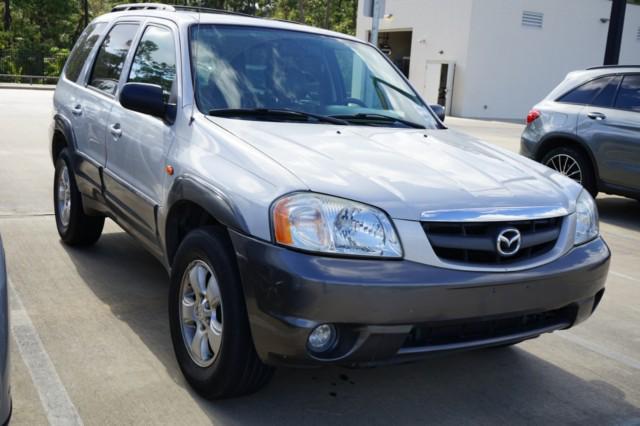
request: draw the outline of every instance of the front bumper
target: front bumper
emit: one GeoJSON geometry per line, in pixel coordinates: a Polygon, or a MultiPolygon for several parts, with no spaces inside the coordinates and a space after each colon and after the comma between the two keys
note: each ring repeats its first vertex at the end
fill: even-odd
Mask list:
{"type": "Polygon", "coordinates": [[[268,364],[317,364],[366,365],[408,360],[434,353],[511,343],[575,325],[590,316],[602,296],[609,265],[610,251],[601,238],[575,248],[555,261],[533,269],[514,272],[475,272],[438,268],[405,260],[374,260],[315,256],[283,248],[230,231],[239,264],[253,339],[260,358],[268,364]],[[336,324],[340,342],[325,354],[312,354],[307,347],[307,338],[311,330],[320,323],[336,324]]]}

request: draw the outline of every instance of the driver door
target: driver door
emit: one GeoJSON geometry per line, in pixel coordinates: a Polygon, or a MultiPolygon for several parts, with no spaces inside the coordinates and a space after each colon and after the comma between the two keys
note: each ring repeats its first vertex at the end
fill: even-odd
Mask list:
{"type": "MultiPolygon", "coordinates": [[[[118,102],[112,109],[107,124],[108,133],[107,160],[104,174],[105,194],[114,211],[120,218],[128,223],[129,228],[153,246],[157,246],[156,212],[164,196],[163,189],[166,176],[165,170],[167,153],[175,137],[174,126],[163,119],[126,109],[118,102]]],[[[175,28],[155,23],[148,23],[144,29],[135,50],[125,82],[146,83],[160,85],[163,89],[166,102],[176,103],[174,86],[176,79],[177,38],[175,28]]]]}

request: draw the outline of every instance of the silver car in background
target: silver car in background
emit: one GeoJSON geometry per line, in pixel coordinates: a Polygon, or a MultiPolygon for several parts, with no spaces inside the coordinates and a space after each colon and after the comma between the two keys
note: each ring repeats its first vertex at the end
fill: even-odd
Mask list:
{"type": "Polygon", "coordinates": [[[528,113],[526,127],[521,138],[521,154],[538,161],[579,182],[594,196],[600,191],[640,199],[640,66],[605,66],[572,72],[542,101],[528,113]]]}
{"type": "Polygon", "coordinates": [[[11,416],[12,404],[10,390],[10,382],[9,378],[10,374],[9,349],[9,320],[8,297],[8,283],[6,271],[4,251],[1,238],[0,239],[0,424],[7,424],[11,416]]]}

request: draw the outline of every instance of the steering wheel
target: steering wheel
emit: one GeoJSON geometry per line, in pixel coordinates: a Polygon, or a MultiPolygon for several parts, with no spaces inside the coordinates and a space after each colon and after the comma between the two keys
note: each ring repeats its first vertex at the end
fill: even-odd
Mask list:
{"type": "Polygon", "coordinates": [[[367,105],[362,100],[355,98],[347,98],[345,101],[346,104],[355,104],[361,107],[366,108],[367,108],[367,105]]]}

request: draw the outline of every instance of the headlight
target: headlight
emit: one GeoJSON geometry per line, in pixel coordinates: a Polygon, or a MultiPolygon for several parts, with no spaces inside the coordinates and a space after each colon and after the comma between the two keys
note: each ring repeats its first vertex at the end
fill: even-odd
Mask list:
{"type": "Polygon", "coordinates": [[[598,217],[597,207],[593,198],[585,189],[579,195],[576,205],[576,218],[575,243],[577,245],[587,242],[595,238],[599,234],[598,217]]]}
{"type": "Polygon", "coordinates": [[[280,244],[304,250],[326,253],[361,256],[402,257],[402,248],[393,226],[385,213],[378,209],[364,204],[329,196],[311,193],[296,193],[281,198],[274,203],[272,210],[272,217],[275,241],[280,244]]]}

